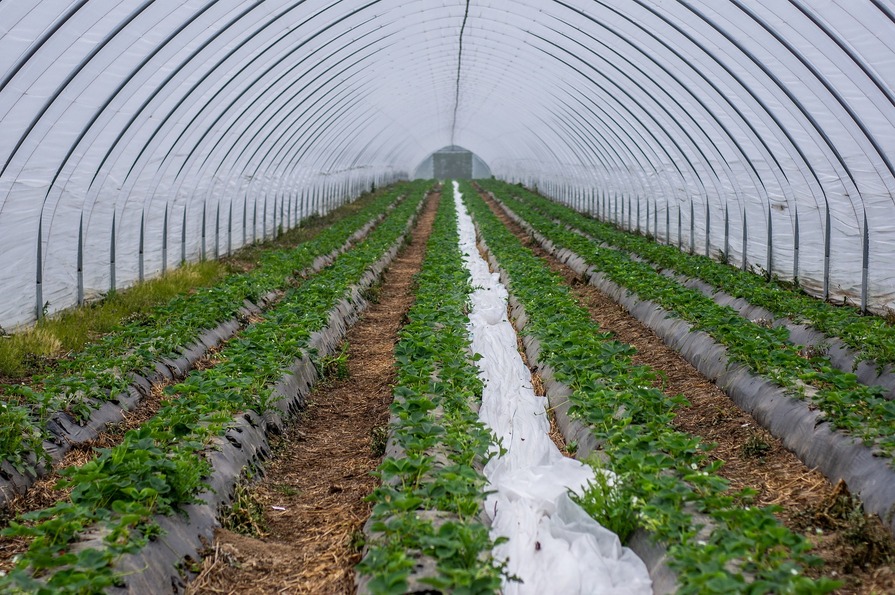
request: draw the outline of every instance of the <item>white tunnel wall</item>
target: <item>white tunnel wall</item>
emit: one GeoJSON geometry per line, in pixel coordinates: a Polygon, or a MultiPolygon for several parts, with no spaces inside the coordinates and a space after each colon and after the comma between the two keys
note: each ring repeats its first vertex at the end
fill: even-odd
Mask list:
{"type": "Polygon", "coordinates": [[[44,303],[52,313],[78,302],[78,238],[83,237],[83,289],[88,299],[112,287],[125,287],[140,278],[140,235],[144,278],[204,256],[212,259],[368,189],[408,175],[435,149],[456,143],[483,158],[497,177],[537,187],[551,196],[698,253],[718,255],[726,249],[730,262],[766,272],[771,241],[770,273],[799,282],[816,295],[861,302],[865,217],[868,223],[867,305],[878,312],[895,306],[895,171],[895,10],[881,0],[667,0],[412,0],[408,1],[238,0],[24,0],[0,3],[0,286],[0,326],[7,330],[34,320],[44,303]],[[798,224],[799,250],[796,264],[793,237],[798,224]],[[115,264],[110,263],[114,220],[115,264]]]}

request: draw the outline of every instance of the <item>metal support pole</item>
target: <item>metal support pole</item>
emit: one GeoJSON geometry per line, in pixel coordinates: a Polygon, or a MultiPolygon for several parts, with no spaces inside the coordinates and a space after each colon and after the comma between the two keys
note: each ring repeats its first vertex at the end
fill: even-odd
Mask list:
{"type": "Polygon", "coordinates": [[[677,237],[677,244],[678,250],[682,250],[682,208],[680,204],[678,204],[677,237]]]}
{"type": "Polygon", "coordinates": [[[748,239],[747,230],[747,216],[745,207],[744,206],[743,215],[743,225],[742,248],[742,270],[746,271],[747,267],[747,243],[748,239]]]}
{"type": "Polygon", "coordinates": [[[707,200],[706,207],[706,216],[705,221],[706,225],[705,248],[705,255],[707,258],[710,257],[710,247],[711,229],[710,208],[707,200]]]}
{"type": "Polygon", "coordinates": [[[116,229],[116,213],[113,211],[112,225],[110,243],[110,292],[114,292],[116,287],[116,263],[115,265],[116,257],[116,247],[115,243],[116,229]]]}
{"type": "Polygon", "coordinates": [[[670,207],[671,207],[670,203],[666,203],[666,244],[671,246],[672,242],[670,234],[671,233],[670,229],[670,207]]]}
{"type": "Polygon", "coordinates": [[[640,225],[641,207],[639,195],[637,199],[636,212],[636,231],[639,235],[641,231],[640,225]]]}
{"type": "Polygon", "coordinates": [[[167,259],[168,247],[168,221],[169,209],[168,204],[166,204],[164,214],[162,241],[162,274],[166,273],[168,257],[167,259]]]}
{"type": "Polygon", "coordinates": [[[252,242],[253,244],[257,243],[257,200],[253,200],[253,214],[252,237],[252,242]]]}
{"type": "Polygon", "coordinates": [[[215,227],[214,254],[214,256],[217,260],[220,256],[220,202],[216,202],[215,227]]]}
{"type": "Polygon", "coordinates": [[[862,278],[861,301],[861,311],[866,314],[867,313],[868,295],[869,260],[869,229],[866,209],[863,214],[864,216],[864,225],[862,259],[862,278]]]}
{"type": "Polygon", "coordinates": [[[724,242],[723,261],[726,265],[730,261],[729,254],[729,239],[730,234],[729,211],[729,206],[725,203],[724,220],[724,242]]]}
{"type": "Polygon", "coordinates": [[[645,232],[648,237],[650,234],[650,203],[647,198],[646,205],[646,209],[645,232]]]}
{"type": "Polygon", "coordinates": [[[202,221],[201,230],[201,260],[204,261],[206,260],[206,231],[207,209],[207,203],[203,203],[202,221]]]}
{"type": "Polygon", "coordinates": [[[182,219],[181,240],[181,256],[180,261],[181,267],[186,261],[186,234],[187,212],[187,207],[188,206],[184,205],[184,210],[182,219]]]}
{"type": "Polygon", "coordinates": [[[226,255],[229,257],[232,252],[232,236],[233,214],[233,206],[232,201],[229,204],[228,218],[227,235],[227,251],[226,255]]]}
{"type": "Polygon", "coordinates": [[[695,210],[694,203],[692,197],[690,199],[690,227],[689,250],[690,255],[695,253],[695,210]]]}
{"type": "Polygon", "coordinates": [[[262,212],[261,232],[262,230],[261,239],[262,242],[266,241],[266,225],[267,203],[267,196],[265,193],[262,212]]]}
{"type": "Polygon", "coordinates": [[[42,289],[42,269],[43,259],[42,236],[43,213],[41,212],[39,221],[39,225],[37,237],[36,277],[36,318],[39,320],[43,318],[44,312],[44,307],[42,289]]]}
{"type": "Polygon", "coordinates": [[[823,290],[823,300],[829,299],[830,275],[830,263],[831,241],[831,216],[829,204],[825,197],[826,208],[825,217],[824,255],[824,267],[823,290]]]}
{"type": "Polygon", "coordinates": [[[799,239],[800,231],[798,209],[796,205],[795,211],[794,234],[794,238],[793,251],[794,255],[793,274],[793,282],[797,287],[799,283],[799,239]]]}
{"type": "Polygon", "coordinates": [[[773,278],[773,235],[772,212],[771,206],[769,205],[768,210],[767,233],[767,251],[766,274],[769,281],[773,278]]]}
{"type": "Polygon", "coordinates": [[[80,215],[78,238],[77,263],[77,304],[82,305],[84,301],[84,289],[83,266],[83,210],[80,215]]]}
{"type": "Polygon", "coordinates": [[[242,246],[245,246],[247,241],[247,203],[248,197],[247,199],[247,195],[244,199],[243,211],[242,224],[242,232],[243,230],[242,239],[242,246]]]}
{"type": "Polygon", "coordinates": [[[138,279],[141,283],[144,279],[144,264],[145,252],[144,248],[145,228],[145,211],[141,213],[141,218],[138,245],[138,279]]]}

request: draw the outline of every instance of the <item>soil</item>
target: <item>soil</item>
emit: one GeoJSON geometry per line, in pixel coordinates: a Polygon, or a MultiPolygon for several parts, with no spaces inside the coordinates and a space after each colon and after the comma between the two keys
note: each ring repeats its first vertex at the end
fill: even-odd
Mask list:
{"type": "Polygon", "coordinates": [[[265,477],[247,490],[247,497],[259,515],[244,528],[256,527],[255,535],[239,534],[240,526],[217,531],[215,542],[206,555],[200,575],[189,585],[189,594],[254,593],[354,593],[354,567],[360,560],[361,529],[371,510],[365,499],[378,483],[371,474],[381,461],[381,451],[377,447],[387,423],[395,373],[393,350],[407,310],[412,306],[414,277],[420,267],[440,196],[436,193],[426,204],[410,242],[386,272],[374,302],[347,335],[347,378],[330,378],[317,385],[310,395],[308,408],[275,445],[276,455],[267,468],[265,477]]]}
{"type": "Polygon", "coordinates": [[[817,471],[806,466],[777,439],[764,430],[750,415],[737,407],[726,394],[617,303],[543,250],[523,229],[508,218],[495,202],[483,194],[492,211],[519,239],[566,281],[579,304],[588,310],[593,320],[619,340],[636,348],[635,363],[652,367],[664,376],[661,387],[668,396],[683,394],[690,405],[677,411],[676,428],[715,445],[709,457],[725,462],[719,474],[729,480],[733,492],[746,487],[756,491],[755,504],[776,506],[779,520],[792,530],[805,536],[813,545],[812,553],[823,561],[824,565],[806,570],[806,574],[816,577],[825,576],[842,581],[841,594],[895,593],[895,541],[876,515],[864,515],[857,500],[852,498],[844,485],[833,486],[817,471]]]}

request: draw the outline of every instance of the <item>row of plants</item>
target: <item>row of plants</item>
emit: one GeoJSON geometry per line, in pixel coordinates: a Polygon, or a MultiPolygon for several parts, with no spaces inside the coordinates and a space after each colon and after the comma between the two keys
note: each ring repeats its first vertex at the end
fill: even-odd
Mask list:
{"type": "Polygon", "coordinates": [[[773,508],[751,506],[752,491],[731,492],[728,482],[716,473],[722,464],[706,456],[711,446],[672,428],[675,410],[687,404],[683,396],[667,397],[657,387],[659,377],[652,368],[633,364],[634,347],[618,342],[600,328],[576,302],[567,285],[505,227],[468,185],[461,189],[483,239],[510,279],[508,289],[524,307],[529,321],[523,331],[540,341],[540,364],[552,367],[556,378],[570,387],[571,413],[588,425],[602,446],[603,459],[590,461],[595,467],[608,468],[617,476],[612,486],[593,484],[578,502],[602,524],[623,538],[639,526],[667,545],[670,567],[677,573],[680,593],[761,593],[830,592],[837,584],[826,579],[813,580],[803,575],[803,568],[817,562],[809,553],[809,543],[777,522],[773,508]],[[703,517],[712,519],[708,528],[704,527],[703,517]]]}
{"type": "Polygon", "coordinates": [[[729,294],[766,309],[779,317],[786,317],[798,323],[808,324],[828,335],[841,338],[843,342],[859,353],[861,360],[872,360],[882,365],[895,363],[895,326],[878,316],[866,316],[856,307],[835,305],[808,295],[789,283],[775,278],[769,279],[701,255],[684,253],[673,246],[657,243],[650,237],[624,231],[609,223],[604,223],[524,189],[495,181],[483,181],[482,186],[503,196],[512,196],[565,224],[582,231],[602,242],[637,255],[659,267],[701,280],[729,294]]]}
{"type": "Polygon", "coordinates": [[[640,299],[653,301],[673,315],[686,321],[726,347],[730,359],[771,380],[795,396],[809,400],[833,427],[843,431],[890,459],[895,455],[895,402],[888,400],[882,387],[862,385],[855,374],[844,372],[834,367],[825,353],[804,350],[790,342],[788,330],[782,327],[773,327],[743,318],[729,306],[721,306],[698,290],[687,288],[677,281],[661,274],[647,263],[634,260],[624,252],[599,246],[530,206],[501,193],[500,200],[536,230],[558,246],[571,250],[614,282],[638,295],[640,299]]]}
{"type": "Polygon", "coordinates": [[[45,423],[56,411],[65,411],[77,421],[88,419],[93,403],[116,398],[128,389],[131,374],[145,373],[163,358],[177,357],[179,349],[196,340],[200,333],[236,316],[247,300],[255,302],[270,292],[284,287],[294,275],[310,266],[314,260],[343,246],[352,234],[381,213],[401,195],[421,190],[419,184],[401,184],[384,192],[364,208],[326,228],[312,239],[293,248],[262,251],[258,266],[248,272],[231,274],[215,285],[179,295],[167,302],[134,316],[117,330],[68,358],[62,360],[45,375],[35,377],[33,383],[6,386],[0,404],[0,456],[22,472],[35,472],[28,454],[36,454],[38,463],[49,461],[41,443],[51,437],[45,423]]]}
{"type": "Polygon", "coordinates": [[[356,570],[367,579],[366,588],[373,593],[405,593],[420,557],[434,560],[437,572],[417,578],[419,582],[441,592],[462,593],[496,593],[501,586],[502,567],[493,560],[490,553],[494,544],[479,517],[484,500],[486,481],[480,470],[489,455],[493,439],[471,406],[481,399],[482,386],[470,353],[467,312],[470,281],[459,251],[455,208],[452,200],[441,200],[423,264],[418,276],[415,303],[409,311],[395,350],[397,376],[392,413],[391,441],[395,445],[377,470],[382,483],[369,498],[373,503],[365,556],[356,570]]]}
{"type": "Polygon", "coordinates": [[[62,469],[59,488],[71,488],[70,498],[43,510],[27,513],[4,530],[5,535],[29,538],[31,544],[10,573],[0,579],[0,591],[39,593],[95,593],[120,583],[112,565],[122,554],[134,552],[161,533],[152,516],[176,514],[185,505],[196,501],[210,472],[205,450],[232,425],[235,414],[249,410],[262,414],[272,408],[277,398],[272,388],[296,361],[305,355],[310,335],[324,328],[337,301],[350,296],[350,289],[381,256],[401,239],[423,199],[419,190],[398,205],[369,236],[314,276],[297,281],[277,304],[264,313],[264,319],[247,326],[241,334],[224,345],[211,368],[193,371],[180,383],[169,388],[159,413],[139,428],[127,432],[118,446],[97,450],[97,456],[81,466],[62,469]],[[102,535],[102,547],[85,547],[85,535],[102,535]]]}

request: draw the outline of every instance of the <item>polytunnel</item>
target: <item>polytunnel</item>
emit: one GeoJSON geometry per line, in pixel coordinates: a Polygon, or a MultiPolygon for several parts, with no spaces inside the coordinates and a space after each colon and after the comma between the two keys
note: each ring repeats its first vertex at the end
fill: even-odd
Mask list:
{"type": "Polygon", "coordinates": [[[411,173],[427,154],[446,144],[461,144],[483,158],[498,178],[523,183],[674,243],[800,283],[814,294],[861,303],[879,312],[893,305],[893,174],[892,7],[885,2],[634,1],[406,2],[129,2],[85,0],[76,2],[8,2],[0,10],[2,37],[0,213],[2,304],[0,323],[6,330],[190,260],[218,255],[295,223],[314,209],[411,173]]]}
{"type": "Polygon", "coordinates": [[[618,593],[894,592],[895,582],[895,3],[880,0],[0,0],[0,592],[618,593]]]}

